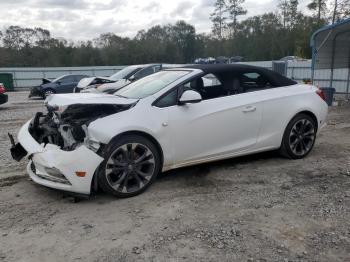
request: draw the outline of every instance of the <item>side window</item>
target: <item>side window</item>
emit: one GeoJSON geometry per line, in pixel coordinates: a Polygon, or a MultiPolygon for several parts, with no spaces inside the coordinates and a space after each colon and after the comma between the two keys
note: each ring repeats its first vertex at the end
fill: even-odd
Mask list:
{"type": "Polygon", "coordinates": [[[74,82],[74,76],[70,75],[64,77],[59,81],[62,83],[69,83],[74,82]]]}
{"type": "Polygon", "coordinates": [[[211,74],[208,74],[203,77],[202,78],[204,83],[204,87],[207,88],[207,87],[220,86],[222,85],[220,81],[215,75],[211,74]]]}
{"type": "Polygon", "coordinates": [[[177,88],[176,88],[169,93],[160,99],[155,105],[156,106],[162,108],[172,106],[177,104],[178,95],[177,88]]]}
{"type": "Polygon", "coordinates": [[[77,75],[74,77],[74,81],[77,82],[79,82],[81,79],[86,78],[89,76],[81,75],[77,75]]]}
{"type": "Polygon", "coordinates": [[[161,70],[161,66],[159,65],[157,65],[153,67],[153,69],[154,73],[155,73],[161,70]]]}
{"type": "Polygon", "coordinates": [[[241,77],[241,83],[245,91],[246,92],[250,92],[262,90],[274,87],[268,80],[266,77],[258,73],[254,72],[246,72],[248,73],[243,73],[241,77]]]}
{"type": "Polygon", "coordinates": [[[224,88],[223,85],[219,79],[213,74],[207,74],[207,75],[195,79],[185,84],[184,85],[184,90],[190,90],[188,89],[194,90],[200,93],[202,97],[203,100],[207,100],[216,98],[221,97],[227,95],[227,93],[224,88]]]}

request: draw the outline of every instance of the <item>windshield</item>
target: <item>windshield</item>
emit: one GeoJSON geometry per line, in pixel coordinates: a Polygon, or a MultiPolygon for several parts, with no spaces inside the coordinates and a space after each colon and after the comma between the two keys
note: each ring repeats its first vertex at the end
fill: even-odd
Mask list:
{"type": "Polygon", "coordinates": [[[67,75],[63,75],[63,76],[58,77],[53,80],[52,81],[52,82],[56,82],[60,80],[61,79],[67,75]]]}
{"type": "Polygon", "coordinates": [[[133,74],[140,69],[140,66],[129,66],[125,68],[124,68],[111,76],[109,78],[113,80],[125,79],[131,75],[133,74]]]}
{"type": "Polygon", "coordinates": [[[154,94],[161,90],[170,84],[184,76],[191,71],[161,71],[151,75],[134,82],[113,94],[120,96],[128,98],[136,99],[140,99],[154,94]]]}

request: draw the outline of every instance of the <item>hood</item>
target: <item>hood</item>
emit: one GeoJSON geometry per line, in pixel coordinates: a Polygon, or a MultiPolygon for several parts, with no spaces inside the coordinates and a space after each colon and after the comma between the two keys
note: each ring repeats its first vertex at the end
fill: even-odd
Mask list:
{"type": "Polygon", "coordinates": [[[79,88],[85,88],[91,85],[91,84],[95,79],[98,83],[98,81],[107,80],[109,82],[116,81],[114,80],[109,79],[111,78],[105,77],[86,77],[88,78],[84,78],[80,80],[77,86],[79,88]]]}
{"type": "Polygon", "coordinates": [[[108,83],[98,86],[97,89],[100,92],[105,92],[110,90],[114,90],[116,91],[125,86],[131,83],[131,81],[125,79],[121,79],[116,82],[112,83],[108,83]]]}
{"type": "Polygon", "coordinates": [[[79,81],[77,85],[78,88],[82,88],[87,86],[91,84],[90,83],[94,80],[95,80],[96,77],[87,77],[89,78],[84,78],[79,81]]]}
{"type": "Polygon", "coordinates": [[[49,79],[45,78],[44,78],[42,80],[42,84],[45,84],[53,82],[49,79]]]}
{"type": "Polygon", "coordinates": [[[98,91],[97,88],[93,87],[90,87],[82,89],[80,93],[90,93],[98,94],[102,93],[98,91]]]}
{"type": "Polygon", "coordinates": [[[38,87],[45,89],[43,88],[53,88],[57,87],[57,84],[53,82],[51,82],[49,83],[42,84],[38,87]]]}
{"type": "Polygon", "coordinates": [[[46,104],[52,107],[58,106],[59,107],[63,107],[75,104],[100,104],[123,105],[130,105],[135,103],[139,100],[133,99],[124,98],[113,95],[103,94],[81,93],[74,93],[72,94],[61,94],[51,95],[45,100],[45,104],[46,104]]]}

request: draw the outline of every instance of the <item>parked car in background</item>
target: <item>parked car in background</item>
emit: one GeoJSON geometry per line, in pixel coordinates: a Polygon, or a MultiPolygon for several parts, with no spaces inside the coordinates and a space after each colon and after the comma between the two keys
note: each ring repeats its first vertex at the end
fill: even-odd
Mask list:
{"type": "Polygon", "coordinates": [[[47,79],[43,79],[43,83],[39,86],[38,86],[31,88],[30,92],[29,97],[33,97],[36,96],[45,98],[46,97],[52,94],[68,93],[72,93],[74,89],[77,85],[81,79],[88,77],[87,75],[73,74],[69,75],[64,75],[57,78],[51,81],[47,79]]]}
{"type": "Polygon", "coordinates": [[[292,61],[290,62],[297,61],[306,61],[308,60],[297,56],[286,56],[282,58],[281,57],[280,61],[286,61],[284,62],[292,61]]]}
{"type": "Polygon", "coordinates": [[[225,64],[229,63],[229,58],[224,56],[220,56],[216,58],[216,62],[214,63],[219,64],[225,64]]]}
{"type": "Polygon", "coordinates": [[[6,90],[3,84],[4,83],[0,83],[0,104],[4,104],[4,103],[8,102],[8,95],[6,94],[6,90]]]}
{"type": "Polygon", "coordinates": [[[244,59],[244,57],[240,56],[234,56],[230,58],[229,61],[230,64],[235,63],[242,62],[244,59]]]}
{"type": "Polygon", "coordinates": [[[312,150],[318,133],[325,124],[328,109],[323,92],[315,86],[299,84],[277,73],[263,68],[237,64],[235,65],[199,65],[163,70],[134,82],[118,91],[114,95],[95,94],[56,95],[47,97],[47,113],[38,113],[21,128],[18,135],[18,144],[13,143],[11,151],[13,158],[18,161],[27,155],[31,158],[26,170],[34,182],[52,188],[83,194],[88,194],[99,188],[118,197],[130,197],[142,193],[156,178],[159,172],[172,169],[271,150],[278,150],[283,155],[292,159],[300,159],[306,157],[312,150]],[[203,78],[212,79],[204,82],[203,78]]]}
{"type": "Polygon", "coordinates": [[[81,92],[94,93],[99,93],[103,92],[107,93],[109,92],[113,92],[113,90],[117,90],[131,83],[132,82],[159,71],[163,68],[161,64],[145,64],[143,65],[134,65],[126,67],[116,73],[108,78],[104,77],[94,77],[87,79],[83,79],[78,83],[77,88],[73,91],[77,93],[81,92]]]}
{"type": "Polygon", "coordinates": [[[87,77],[89,78],[85,78],[81,79],[77,85],[78,86],[74,88],[73,92],[75,93],[79,93],[83,90],[85,89],[96,88],[103,84],[116,82],[113,80],[107,77],[87,77]]]}
{"type": "Polygon", "coordinates": [[[212,57],[207,57],[209,58],[198,58],[194,60],[194,64],[214,64],[216,63],[216,59],[212,57]]]}

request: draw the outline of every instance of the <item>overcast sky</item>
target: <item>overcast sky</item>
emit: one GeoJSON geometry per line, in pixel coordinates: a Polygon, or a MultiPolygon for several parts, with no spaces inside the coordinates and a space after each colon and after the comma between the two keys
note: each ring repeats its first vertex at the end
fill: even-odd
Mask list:
{"type": "MultiPolygon", "coordinates": [[[[54,37],[62,37],[72,40],[83,40],[92,39],[102,33],[108,32],[112,32],[119,35],[132,37],[135,36],[138,30],[150,28],[152,25],[172,23],[180,19],[192,24],[196,27],[197,32],[210,32],[211,23],[209,19],[209,15],[213,10],[213,4],[216,0],[100,0],[0,0],[0,28],[3,29],[7,26],[11,25],[15,25],[31,27],[42,27],[50,30],[54,37]]],[[[278,0],[246,0],[244,5],[248,12],[248,16],[260,14],[270,11],[275,11],[278,0]]],[[[301,6],[305,6],[304,2],[310,2],[306,0],[301,0],[302,4],[301,6]]]]}

